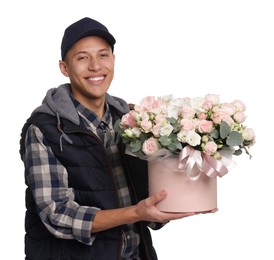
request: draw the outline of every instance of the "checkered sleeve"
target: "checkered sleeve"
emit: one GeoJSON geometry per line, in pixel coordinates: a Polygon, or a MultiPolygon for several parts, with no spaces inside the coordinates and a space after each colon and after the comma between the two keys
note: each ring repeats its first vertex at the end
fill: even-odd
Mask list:
{"type": "Polygon", "coordinates": [[[87,245],[91,245],[95,239],[95,236],[91,234],[92,222],[94,220],[96,212],[99,208],[82,206],[74,201],[75,196],[73,188],[68,188],[68,174],[65,167],[60,163],[54,155],[51,149],[40,130],[36,126],[31,125],[27,133],[25,142],[26,146],[26,151],[24,161],[26,169],[26,183],[31,190],[37,207],[38,213],[42,221],[49,231],[56,237],[66,239],[75,239],[87,245]]]}

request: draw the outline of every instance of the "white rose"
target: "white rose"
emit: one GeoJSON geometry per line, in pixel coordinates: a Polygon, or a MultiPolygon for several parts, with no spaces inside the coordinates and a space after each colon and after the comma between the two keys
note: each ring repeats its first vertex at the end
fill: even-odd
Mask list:
{"type": "Polygon", "coordinates": [[[171,124],[167,124],[163,126],[160,130],[160,135],[163,136],[169,136],[172,132],[174,128],[173,128],[171,124]]]}
{"type": "Polygon", "coordinates": [[[186,138],[186,142],[190,145],[194,147],[200,144],[201,142],[201,136],[194,131],[190,131],[189,133],[188,131],[186,138]]]}

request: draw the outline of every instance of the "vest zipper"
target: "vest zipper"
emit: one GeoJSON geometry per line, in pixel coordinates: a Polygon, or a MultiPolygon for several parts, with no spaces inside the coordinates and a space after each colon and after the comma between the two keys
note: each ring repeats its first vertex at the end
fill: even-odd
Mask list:
{"type": "Polygon", "coordinates": [[[112,181],[112,182],[115,188],[116,200],[117,206],[119,207],[118,192],[117,193],[118,187],[116,187],[115,182],[112,171],[111,164],[109,160],[107,155],[106,150],[100,139],[99,139],[97,135],[92,132],[85,131],[81,131],[77,130],[78,131],[63,131],[67,134],[74,134],[79,133],[86,134],[96,139],[97,142],[101,148],[101,149],[103,153],[108,166],[109,172],[108,170],[110,177],[111,175],[112,181]]]}

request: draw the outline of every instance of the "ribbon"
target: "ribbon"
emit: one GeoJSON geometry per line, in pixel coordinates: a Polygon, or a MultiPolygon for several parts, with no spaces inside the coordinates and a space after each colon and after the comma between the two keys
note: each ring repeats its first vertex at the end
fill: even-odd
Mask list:
{"type": "Polygon", "coordinates": [[[228,173],[228,168],[219,160],[217,160],[213,157],[207,154],[203,154],[204,164],[203,170],[208,177],[214,178],[218,176],[221,177],[228,173]]]}
{"type": "Polygon", "coordinates": [[[203,169],[203,159],[200,152],[196,150],[190,146],[187,146],[183,148],[179,155],[179,161],[178,168],[181,170],[186,170],[186,172],[188,176],[191,180],[197,180],[200,176],[201,173],[203,169]]]}
{"type": "MultiPolygon", "coordinates": [[[[203,152],[196,150],[192,146],[187,146],[182,149],[179,155],[179,161],[177,169],[170,169],[173,170],[180,170],[180,171],[184,170],[190,179],[194,181],[199,179],[200,175],[204,172],[209,178],[214,178],[218,176],[221,177],[228,173],[228,168],[226,167],[232,163],[232,158],[233,150],[229,149],[225,149],[219,152],[222,156],[222,160],[217,160],[213,157],[203,152]]],[[[139,158],[144,160],[151,161],[161,161],[163,163],[165,158],[176,157],[172,152],[166,149],[161,149],[150,155],[138,155],[139,158]]],[[[126,154],[134,156],[138,156],[132,152],[131,152],[129,148],[126,148],[126,154]]],[[[166,168],[169,168],[168,162],[167,164],[163,164],[166,168]]]]}
{"type": "Polygon", "coordinates": [[[196,180],[200,177],[201,173],[205,173],[208,177],[213,178],[217,177],[217,176],[221,177],[225,175],[228,171],[228,169],[221,160],[217,160],[213,157],[205,153],[201,153],[201,152],[196,150],[190,146],[185,146],[182,150],[179,155],[179,161],[178,168],[186,171],[187,174],[191,180],[196,180]]]}

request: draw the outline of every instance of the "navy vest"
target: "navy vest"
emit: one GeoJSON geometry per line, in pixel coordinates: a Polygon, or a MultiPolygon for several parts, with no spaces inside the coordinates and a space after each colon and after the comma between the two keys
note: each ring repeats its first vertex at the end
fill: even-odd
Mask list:
{"type": "MultiPolygon", "coordinates": [[[[81,205],[98,207],[101,209],[112,209],[118,207],[118,199],[117,190],[114,184],[111,167],[104,149],[101,143],[95,135],[87,130],[83,125],[78,126],[65,119],[61,119],[62,129],[73,143],[69,143],[65,138],[60,138],[62,133],[58,130],[56,117],[46,114],[36,114],[28,119],[22,130],[20,152],[22,157],[24,153],[24,141],[27,128],[31,124],[35,124],[41,130],[51,147],[58,160],[65,166],[68,172],[68,179],[69,187],[73,187],[75,191],[75,201],[81,205]]],[[[39,218],[31,191],[27,187],[26,192],[25,245],[26,259],[35,260],[42,260],[46,259],[55,260],[116,260],[120,259],[121,237],[121,226],[97,233],[96,239],[91,247],[75,240],[59,239],[53,236],[45,227],[39,218]]],[[[134,204],[148,196],[147,167],[146,161],[125,154],[123,145],[120,145],[121,155],[134,204]]],[[[137,222],[136,226],[141,237],[141,243],[140,247],[142,255],[142,260],[153,260],[157,259],[156,253],[152,245],[151,236],[146,222],[137,222]]],[[[115,120],[117,116],[113,115],[115,120]]]]}

